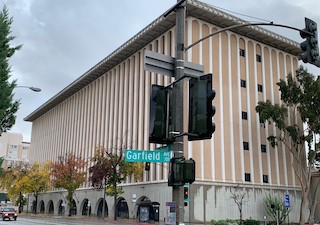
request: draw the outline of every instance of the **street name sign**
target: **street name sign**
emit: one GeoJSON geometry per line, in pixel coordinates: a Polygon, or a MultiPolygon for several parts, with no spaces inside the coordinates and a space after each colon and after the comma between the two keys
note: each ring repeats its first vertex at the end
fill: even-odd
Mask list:
{"type": "MultiPolygon", "coordinates": [[[[146,71],[154,72],[157,73],[165,75],[172,76],[174,75],[174,66],[175,58],[170,56],[169,56],[159,53],[147,50],[145,50],[144,53],[144,66],[146,71]]],[[[191,62],[185,61],[184,64],[185,67],[184,70],[185,75],[188,75],[194,77],[198,77],[204,74],[204,66],[199,64],[196,64],[191,62]]]]}
{"type": "Polygon", "coordinates": [[[167,151],[161,150],[162,151],[152,150],[125,150],[125,162],[162,162],[160,163],[170,162],[171,156],[171,151],[167,151]]]}

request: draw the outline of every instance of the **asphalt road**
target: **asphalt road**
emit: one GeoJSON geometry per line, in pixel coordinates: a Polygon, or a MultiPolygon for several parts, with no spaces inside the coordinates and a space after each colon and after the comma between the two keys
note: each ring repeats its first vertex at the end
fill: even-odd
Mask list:
{"type": "Polygon", "coordinates": [[[88,224],[97,225],[107,225],[105,224],[112,225],[118,225],[122,224],[127,225],[138,225],[139,223],[132,221],[110,221],[104,220],[106,221],[95,219],[77,218],[73,218],[54,216],[50,217],[42,216],[32,216],[18,215],[18,217],[16,221],[11,220],[11,221],[5,220],[7,221],[4,221],[0,220],[0,225],[4,224],[9,225],[7,224],[14,225],[84,225],[88,224]]]}

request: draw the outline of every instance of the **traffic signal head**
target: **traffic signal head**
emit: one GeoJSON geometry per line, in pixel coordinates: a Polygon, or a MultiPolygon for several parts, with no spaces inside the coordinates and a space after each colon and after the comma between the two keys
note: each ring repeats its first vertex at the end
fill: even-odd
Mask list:
{"type": "Polygon", "coordinates": [[[168,137],[168,131],[170,115],[170,111],[168,105],[169,95],[169,91],[165,87],[157,85],[152,85],[152,91],[150,101],[150,125],[149,142],[152,143],[168,144],[174,142],[169,138],[168,137]]]}
{"type": "Polygon", "coordinates": [[[214,116],[215,112],[215,108],[212,104],[212,100],[213,100],[215,96],[215,92],[212,88],[212,74],[208,74],[202,76],[198,78],[191,78],[189,82],[189,123],[188,134],[189,132],[188,140],[191,141],[196,140],[211,139],[212,135],[215,130],[215,125],[212,121],[212,117],[214,116]]]}
{"type": "Polygon", "coordinates": [[[195,180],[195,162],[191,157],[189,160],[185,160],[183,156],[182,158],[171,158],[170,161],[170,166],[168,182],[168,186],[182,186],[187,183],[193,183],[195,180]]]}
{"type": "Polygon", "coordinates": [[[168,186],[183,186],[184,184],[184,158],[171,158],[170,161],[170,167],[168,181],[168,186]]]}
{"type": "Polygon", "coordinates": [[[301,37],[306,39],[305,41],[300,44],[300,46],[303,51],[301,58],[302,59],[304,63],[308,63],[315,64],[319,63],[319,53],[318,40],[317,27],[317,23],[307,18],[305,18],[305,27],[300,33],[301,37]]]}
{"type": "Polygon", "coordinates": [[[183,178],[185,184],[186,183],[190,183],[190,184],[194,182],[195,180],[195,161],[191,158],[188,160],[184,160],[183,174],[184,180],[183,178]]]}
{"type": "Polygon", "coordinates": [[[184,187],[184,200],[187,201],[189,200],[189,187],[184,187]]]}

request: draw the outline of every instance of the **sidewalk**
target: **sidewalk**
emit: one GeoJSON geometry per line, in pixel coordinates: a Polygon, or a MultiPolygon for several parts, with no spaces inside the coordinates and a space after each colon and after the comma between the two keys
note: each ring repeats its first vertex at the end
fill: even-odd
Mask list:
{"type": "Polygon", "coordinates": [[[100,218],[96,217],[80,216],[72,215],[74,216],[59,215],[39,214],[25,213],[21,213],[17,216],[25,217],[29,217],[32,218],[36,217],[49,218],[61,218],[73,220],[89,221],[93,221],[98,222],[105,221],[107,225],[108,224],[119,224],[138,225],[164,225],[164,221],[160,222],[151,222],[145,223],[147,222],[141,222],[137,220],[139,219],[123,219],[117,218],[119,219],[115,220],[111,218],[100,218]]]}
{"type": "MultiPolygon", "coordinates": [[[[30,217],[30,218],[34,217],[53,218],[61,218],[73,220],[85,221],[100,222],[105,221],[107,225],[108,224],[116,224],[135,225],[165,225],[165,221],[163,220],[162,220],[158,222],[151,222],[153,221],[147,222],[141,222],[137,219],[123,219],[117,218],[119,219],[115,220],[112,218],[102,218],[83,216],[78,216],[54,215],[44,214],[20,213],[19,216],[24,217],[30,217]]],[[[186,222],[183,224],[188,225],[204,225],[204,223],[194,223],[186,222]]]]}

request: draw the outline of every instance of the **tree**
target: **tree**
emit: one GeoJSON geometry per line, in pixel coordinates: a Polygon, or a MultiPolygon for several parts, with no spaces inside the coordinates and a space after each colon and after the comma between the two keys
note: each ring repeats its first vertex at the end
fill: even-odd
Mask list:
{"type": "Polygon", "coordinates": [[[3,172],[4,171],[2,166],[4,161],[4,157],[0,157],[0,178],[2,176],[3,172]]]}
{"type": "MultiPolygon", "coordinates": [[[[314,219],[316,207],[320,202],[319,200],[320,190],[319,192],[320,184],[320,177],[318,177],[318,179],[316,183],[313,192],[311,189],[310,194],[310,196],[309,201],[311,202],[310,207],[309,219],[307,220],[311,223],[315,223],[314,219]]],[[[320,159],[320,155],[319,151],[318,151],[315,157],[315,161],[314,165],[315,165],[317,169],[315,173],[320,173],[319,169],[320,159]]],[[[308,157],[309,161],[312,160],[313,156],[314,153],[315,155],[315,151],[311,149],[310,151],[309,149],[308,157]]],[[[316,143],[316,149],[319,149],[319,143],[316,143]]]]}
{"type": "MultiPolygon", "coordinates": [[[[90,176],[89,179],[93,187],[102,188],[105,184],[107,196],[114,196],[114,204],[116,204],[116,200],[119,194],[123,193],[122,188],[117,186],[122,182],[129,176],[134,175],[135,180],[140,180],[142,175],[143,167],[143,163],[128,163],[124,161],[124,146],[113,148],[107,150],[100,146],[95,149],[95,154],[92,160],[93,164],[89,169],[90,176]]],[[[117,220],[117,212],[118,211],[114,210],[114,219],[117,220]]]]}
{"type": "Polygon", "coordinates": [[[301,191],[302,195],[300,213],[300,224],[303,225],[305,216],[305,209],[310,188],[311,180],[311,174],[317,154],[319,153],[319,148],[313,137],[320,132],[320,79],[315,79],[314,76],[301,66],[296,72],[296,78],[289,74],[286,80],[280,80],[277,84],[281,93],[281,97],[282,105],[276,104],[272,104],[270,100],[263,102],[259,102],[255,109],[259,114],[260,122],[274,124],[277,129],[276,134],[269,135],[268,139],[272,147],[275,147],[280,144],[288,151],[292,154],[294,162],[292,166],[296,176],[301,186],[301,191]],[[311,148],[312,144],[316,154],[309,158],[308,162],[306,159],[305,144],[306,144],[311,148]],[[303,128],[302,123],[307,125],[306,129],[303,128]]]}
{"type": "Polygon", "coordinates": [[[80,185],[86,181],[86,174],[85,167],[88,163],[80,157],[76,157],[75,155],[69,153],[64,157],[59,157],[57,162],[52,165],[51,169],[52,183],[55,188],[62,188],[67,190],[67,196],[66,198],[68,202],[69,212],[69,216],[71,216],[71,209],[72,205],[73,195],[76,189],[80,187],[80,185]]]}
{"type": "Polygon", "coordinates": [[[36,206],[37,202],[38,196],[40,192],[48,190],[50,178],[50,171],[48,166],[49,162],[42,165],[36,162],[32,165],[25,163],[21,163],[12,167],[8,170],[4,171],[4,175],[1,178],[1,183],[0,181],[1,186],[7,190],[9,198],[13,201],[19,206],[19,213],[21,211],[26,202],[24,195],[28,193],[33,193],[36,199],[36,206]]]}
{"type": "Polygon", "coordinates": [[[277,221],[277,217],[278,217],[278,221],[280,225],[281,224],[284,222],[290,211],[290,209],[285,207],[283,200],[279,199],[278,197],[272,196],[270,194],[264,198],[264,205],[265,209],[270,217],[274,220],[272,221],[277,221]]]}
{"type": "Polygon", "coordinates": [[[47,191],[50,185],[50,163],[48,162],[42,165],[39,163],[35,162],[32,166],[28,174],[21,179],[20,183],[26,187],[27,193],[33,193],[34,196],[36,200],[35,201],[37,206],[38,201],[38,197],[40,192],[47,191]]]}
{"type": "Polygon", "coordinates": [[[16,86],[16,80],[9,82],[10,74],[9,58],[18,50],[21,48],[21,45],[14,47],[10,47],[10,42],[16,38],[11,35],[10,27],[13,21],[8,15],[8,11],[5,6],[0,13],[0,31],[1,29],[0,36],[0,91],[1,89],[0,96],[0,134],[10,129],[15,123],[16,116],[15,115],[19,107],[19,101],[14,100],[13,97],[14,97],[13,90],[16,86]]]}
{"type": "Polygon", "coordinates": [[[1,177],[0,182],[1,187],[7,191],[9,199],[17,205],[19,205],[19,210],[21,210],[25,201],[23,194],[28,193],[27,185],[26,181],[26,177],[30,171],[30,165],[27,163],[19,163],[4,171],[1,177]]]}
{"type": "Polygon", "coordinates": [[[238,207],[240,217],[239,222],[240,225],[244,224],[243,223],[243,219],[242,209],[243,205],[247,202],[247,192],[243,191],[244,192],[239,192],[235,189],[237,188],[230,188],[231,193],[231,197],[237,205],[238,207]]]}

